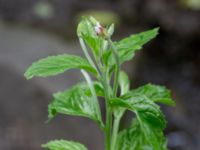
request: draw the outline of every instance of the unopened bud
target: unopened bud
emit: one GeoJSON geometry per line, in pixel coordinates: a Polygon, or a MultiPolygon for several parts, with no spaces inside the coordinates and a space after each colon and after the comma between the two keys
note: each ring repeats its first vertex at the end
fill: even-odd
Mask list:
{"type": "Polygon", "coordinates": [[[105,29],[101,26],[99,22],[97,22],[95,27],[94,28],[95,31],[97,35],[104,35],[104,31],[105,29]]]}

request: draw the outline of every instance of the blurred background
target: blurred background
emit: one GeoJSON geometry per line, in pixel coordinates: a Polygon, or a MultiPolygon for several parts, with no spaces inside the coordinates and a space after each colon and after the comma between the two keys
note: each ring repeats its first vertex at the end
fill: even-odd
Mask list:
{"type": "MultiPolygon", "coordinates": [[[[51,99],[51,94],[59,90],[63,90],[84,79],[80,75],[79,71],[73,70],[58,76],[44,79],[36,78],[30,81],[26,81],[23,75],[27,67],[34,61],[47,56],[64,53],[77,54],[82,55],[76,34],[77,23],[81,15],[92,15],[98,19],[106,25],[114,22],[116,25],[116,31],[114,35],[114,39],[120,39],[130,34],[140,32],[158,26],[160,27],[160,33],[158,37],[145,46],[142,51],[138,52],[134,60],[127,63],[122,67],[129,73],[133,88],[149,82],[165,85],[172,90],[173,96],[178,106],[170,108],[162,106],[168,121],[168,127],[165,131],[168,139],[169,150],[200,150],[200,43],[200,0],[90,0],[4,0],[0,0],[0,119],[0,150],[41,150],[40,145],[52,139],[69,139],[79,141],[88,146],[90,150],[103,150],[103,135],[98,129],[97,125],[88,119],[84,118],[65,116],[59,115],[48,124],[44,124],[47,119],[47,106],[51,99]]],[[[129,115],[123,119],[122,125],[126,125],[130,118],[129,115]]]]}

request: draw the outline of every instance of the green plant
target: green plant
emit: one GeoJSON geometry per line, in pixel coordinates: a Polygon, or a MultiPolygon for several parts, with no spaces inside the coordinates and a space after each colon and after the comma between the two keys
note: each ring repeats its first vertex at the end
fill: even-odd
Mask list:
{"type": "MultiPolygon", "coordinates": [[[[53,101],[48,105],[49,119],[52,119],[58,113],[70,115],[87,117],[96,122],[100,128],[105,134],[105,150],[167,150],[167,143],[163,131],[166,126],[166,122],[164,116],[156,102],[172,106],[175,105],[174,101],[171,99],[169,90],[162,86],[150,84],[145,85],[135,89],[129,90],[129,80],[127,74],[120,69],[121,64],[132,59],[136,51],[141,49],[143,45],[152,39],[155,38],[158,33],[158,28],[156,28],[137,34],[132,35],[126,38],[116,42],[111,41],[111,37],[114,31],[114,26],[113,24],[106,28],[100,25],[101,24],[92,17],[88,18],[84,17],[80,22],[78,26],[77,32],[81,47],[86,57],[86,59],[78,56],[65,54],[62,55],[52,56],[42,59],[32,64],[25,73],[25,78],[30,79],[35,76],[44,77],[56,75],[68,70],[76,68],[80,69],[86,81],[78,84],[71,88],[65,91],[57,93],[53,95],[53,101]],[[122,117],[127,110],[134,112],[135,116],[129,128],[119,131],[120,122],[122,117]],[[106,111],[106,118],[104,122],[102,119],[101,112],[99,104],[98,97],[102,97],[105,99],[106,111]],[[90,55],[88,48],[92,51],[90,55]]],[[[55,140],[41,146],[53,150],[88,150],[84,145],[71,141],[59,140],[55,140]]]]}

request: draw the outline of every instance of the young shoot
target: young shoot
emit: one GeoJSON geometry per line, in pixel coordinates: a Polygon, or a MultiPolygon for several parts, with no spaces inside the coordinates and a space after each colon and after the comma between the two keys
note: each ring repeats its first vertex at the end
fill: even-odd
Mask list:
{"type": "MultiPolygon", "coordinates": [[[[77,33],[81,47],[85,56],[84,58],[80,56],[65,54],[54,56],[50,56],[33,63],[27,70],[24,75],[28,79],[35,77],[45,77],[58,75],[70,69],[80,69],[85,80],[64,91],[53,94],[53,99],[48,107],[49,119],[54,118],[57,114],[61,114],[86,117],[89,118],[97,124],[102,132],[105,134],[105,150],[167,150],[167,141],[162,131],[166,128],[166,121],[164,115],[157,103],[160,103],[171,106],[175,105],[175,103],[171,97],[170,91],[163,86],[151,84],[144,85],[135,89],[130,89],[130,82],[126,73],[121,68],[122,64],[132,59],[137,51],[142,49],[142,46],[157,36],[159,28],[155,28],[138,34],[134,34],[119,41],[113,41],[111,37],[114,31],[114,25],[112,24],[107,28],[103,26],[93,17],[83,17],[79,24],[78,23],[77,33]],[[136,114],[128,128],[119,130],[121,119],[126,111],[130,111],[136,114]],[[102,114],[99,103],[99,97],[103,97],[105,101],[105,105],[106,117],[105,122],[102,118],[102,114]]],[[[55,140],[42,145],[42,147],[51,150],[87,150],[86,146],[75,141],[59,140],[55,140]]]]}

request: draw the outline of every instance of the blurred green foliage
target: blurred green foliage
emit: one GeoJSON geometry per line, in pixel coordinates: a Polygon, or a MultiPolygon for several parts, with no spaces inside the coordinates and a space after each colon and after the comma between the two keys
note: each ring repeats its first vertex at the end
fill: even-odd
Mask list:
{"type": "Polygon", "coordinates": [[[54,9],[52,5],[50,3],[46,2],[45,2],[40,1],[36,3],[33,8],[33,11],[36,16],[43,19],[47,19],[51,18],[54,14],[54,9]]]}
{"type": "Polygon", "coordinates": [[[182,0],[180,1],[183,6],[187,8],[189,8],[193,10],[200,10],[200,0],[182,0]]]}

